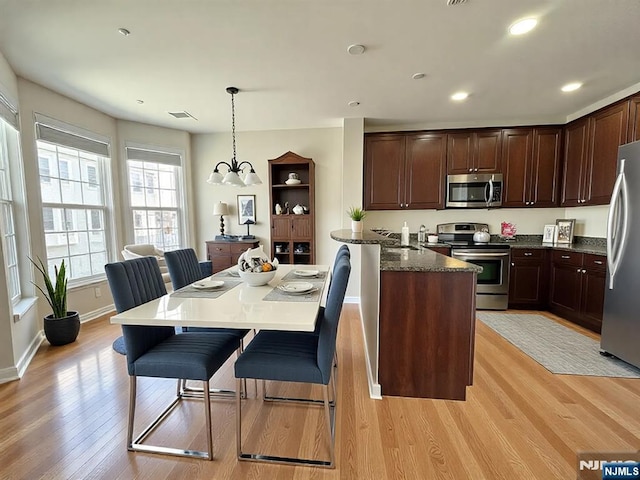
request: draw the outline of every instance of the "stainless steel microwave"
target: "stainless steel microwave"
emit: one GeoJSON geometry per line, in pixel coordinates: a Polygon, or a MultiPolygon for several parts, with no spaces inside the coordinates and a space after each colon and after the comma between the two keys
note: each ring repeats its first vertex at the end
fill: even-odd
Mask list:
{"type": "Polygon", "coordinates": [[[447,186],[446,207],[469,208],[484,208],[497,207],[502,205],[503,180],[503,174],[463,174],[459,175],[447,175],[447,186]]]}

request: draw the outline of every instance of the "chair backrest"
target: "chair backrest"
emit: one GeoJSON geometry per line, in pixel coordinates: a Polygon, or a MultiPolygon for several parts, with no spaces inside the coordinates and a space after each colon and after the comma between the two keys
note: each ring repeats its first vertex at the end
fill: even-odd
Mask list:
{"type": "Polygon", "coordinates": [[[325,383],[329,381],[331,372],[336,343],[338,325],[346,291],[351,269],[350,259],[348,255],[343,255],[336,262],[331,283],[329,289],[327,300],[322,319],[318,340],[317,362],[322,374],[325,383]]]}
{"type": "Polygon", "coordinates": [[[171,279],[174,290],[177,290],[196,281],[200,280],[206,277],[203,273],[200,267],[200,263],[193,248],[184,249],[165,252],[165,260],[171,279]]]}
{"type": "MultiPolygon", "coordinates": [[[[153,257],[143,257],[105,265],[105,270],[117,312],[120,313],[160,297],[167,294],[157,260],[153,257]]],[[[131,376],[133,372],[133,363],[143,354],[157,344],[176,333],[174,327],[163,327],[123,325],[122,328],[127,355],[128,371],[131,376]]]]}
{"type": "MultiPolygon", "coordinates": [[[[334,272],[338,263],[339,260],[344,256],[350,259],[350,251],[347,245],[346,244],[342,244],[339,249],[334,260],[334,263],[332,268],[332,272],[334,272]]],[[[330,279],[329,287],[329,291],[331,289],[332,279],[330,279]]]]}

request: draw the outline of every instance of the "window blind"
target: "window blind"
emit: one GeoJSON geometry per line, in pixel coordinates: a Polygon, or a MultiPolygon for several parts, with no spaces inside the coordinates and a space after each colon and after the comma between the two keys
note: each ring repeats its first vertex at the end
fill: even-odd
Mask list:
{"type": "Polygon", "coordinates": [[[127,160],[132,160],[152,162],[157,163],[174,166],[181,166],[181,155],[173,153],[163,152],[131,147],[126,147],[127,160]]]}
{"type": "Polygon", "coordinates": [[[0,92],[0,117],[10,124],[14,129],[19,130],[18,121],[18,115],[17,108],[13,106],[5,96],[0,92]]]}

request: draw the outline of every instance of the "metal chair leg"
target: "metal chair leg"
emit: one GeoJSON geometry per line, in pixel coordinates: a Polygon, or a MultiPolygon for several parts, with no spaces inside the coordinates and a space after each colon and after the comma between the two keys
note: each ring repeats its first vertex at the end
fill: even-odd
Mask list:
{"type": "Polygon", "coordinates": [[[236,389],[236,439],[237,457],[240,458],[242,454],[241,447],[241,400],[240,395],[238,392],[238,387],[242,380],[238,379],[236,381],[237,388],[236,389]]]}
{"type": "MultiPolygon", "coordinates": [[[[179,391],[178,395],[187,398],[204,398],[204,393],[201,388],[188,386],[186,380],[182,380],[182,384],[179,391]]],[[[235,398],[235,391],[226,389],[210,388],[210,396],[217,398],[235,398]]],[[[247,398],[246,381],[245,379],[244,387],[241,391],[243,398],[247,398]]],[[[242,349],[240,348],[236,350],[237,359],[240,356],[242,349]]]]}

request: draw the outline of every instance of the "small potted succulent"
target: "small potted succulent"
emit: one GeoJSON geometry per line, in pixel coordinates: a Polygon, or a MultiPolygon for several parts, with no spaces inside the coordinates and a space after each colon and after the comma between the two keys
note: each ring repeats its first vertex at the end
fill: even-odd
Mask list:
{"type": "Polygon", "coordinates": [[[363,230],[363,225],[362,221],[366,215],[366,211],[359,207],[355,207],[351,206],[347,212],[347,213],[351,219],[351,224],[352,232],[357,233],[361,233],[363,230]]]}
{"type": "Polygon", "coordinates": [[[38,258],[38,263],[30,258],[31,262],[41,274],[43,278],[45,289],[41,288],[38,284],[34,283],[36,287],[44,296],[54,312],[44,318],[44,332],[46,337],[50,344],[56,346],[63,345],[74,342],[78,335],[80,328],[80,321],[78,311],[67,311],[67,285],[66,270],[64,260],[62,260],[60,267],[54,266],[55,278],[55,285],[52,281],[42,260],[38,258]]]}

